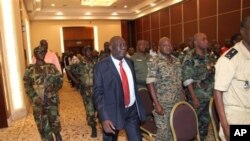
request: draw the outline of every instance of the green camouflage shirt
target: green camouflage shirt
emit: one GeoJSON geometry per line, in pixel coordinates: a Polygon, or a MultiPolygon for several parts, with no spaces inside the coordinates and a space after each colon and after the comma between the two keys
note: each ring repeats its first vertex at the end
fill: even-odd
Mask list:
{"type": "MultiPolygon", "coordinates": [[[[211,97],[213,89],[214,77],[214,59],[207,53],[204,57],[197,54],[196,54],[194,50],[190,50],[192,51],[188,52],[184,59],[183,64],[183,74],[182,72],[183,78],[183,82],[184,86],[187,86],[192,83],[194,89],[195,95],[196,93],[197,98],[202,99],[208,99],[211,97]]],[[[190,96],[189,94],[186,96],[190,96]]]]}
{"type": "Polygon", "coordinates": [[[171,106],[182,99],[182,69],[181,64],[179,60],[173,56],[172,55],[173,61],[172,63],[168,63],[163,55],[159,53],[159,55],[150,59],[147,64],[148,64],[148,68],[147,83],[154,83],[159,101],[162,103],[166,103],[166,102],[171,106]]]}
{"type": "Polygon", "coordinates": [[[86,87],[93,86],[93,70],[95,62],[89,62],[84,59],[82,59],[79,64],[74,64],[72,65],[67,68],[68,69],[72,72],[78,76],[81,82],[81,85],[84,85],[86,87]]]}
{"type": "Polygon", "coordinates": [[[26,68],[23,79],[26,92],[32,101],[34,101],[40,94],[38,93],[44,93],[45,96],[46,94],[48,98],[56,96],[58,91],[62,86],[62,83],[63,81],[61,73],[56,69],[55,65],[51,64],[46,64],[39,67],[42,69],[38,69],[39,66],[37,66],[33,64],[31,64],[26,68]],[[50,89],[50,91],[45,91],[48,89],[50,89]]]}

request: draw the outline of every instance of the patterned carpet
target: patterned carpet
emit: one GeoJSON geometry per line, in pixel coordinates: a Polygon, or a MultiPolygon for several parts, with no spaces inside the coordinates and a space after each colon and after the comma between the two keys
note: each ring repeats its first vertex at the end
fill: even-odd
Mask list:
{"type": "MultiPolygon", "coordinates": [[[[62,88],[59,93],[60,99],[60,115],[62,127],[62,137],[64,141],[102,141],[102,133],[100,125],[98,125],[98,138],[90,138],[91,131],[91,127],[87,126],[84,106],[83,107],[82,99],[78,91],[73,88],[72,89],[66,79],[65,80],[62,88]]],[[[20,120],[13,121],[9,127],[4,129],[0,129],[0,141],[39,141],[41,140],[32,115],[32,110],[31,108],[29,114],[24,118],[20,120]]],[[[125,132],[123,130],[119,135],[118,140],[121,141],[127,141],[125,132]]],[[[207,141],[214,141],[213,134],[210,127],[208,136],[207,141]]],[[[144,138],[143,141],[147,141],[144,138]]]]}

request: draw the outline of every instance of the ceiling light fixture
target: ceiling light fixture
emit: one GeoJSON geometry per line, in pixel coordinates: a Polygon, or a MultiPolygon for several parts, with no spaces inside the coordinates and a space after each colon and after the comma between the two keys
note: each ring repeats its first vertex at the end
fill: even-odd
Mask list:
{"type": "Polygon", "coordinates": [[[55,4],[53,3],[50,5],[53,7],[55,7],[55,4]]]}
{"type": "Polygon", "coordinates": [[[150,6],[152,7],[156,5],[155,3],[151,3],[150,6]]]}
{"type": "Polygon", "coordinates": [[[85,15],[91,15],[91,12],[86,12],[85,15]]]}
{"type": "Polygon", "coordinates": [[[140,13],[142,11],[138,10],[135,10],[136,13],[140,13]]]}
{"type": "Polygon", "coordinates": [[[124,8],[127,8],[127,5],[124,5],[124,8]]]}
{"type": "Polygon", "coordinates": [[[115,16],[119,14],[117,12],[113,12],[111,15],[115,16]]]}
{"type": "Polygon", "coordinates": [[[115,2],[118,0],[81,0],[81,5],[88,6],[110,6],[115,2]]]}

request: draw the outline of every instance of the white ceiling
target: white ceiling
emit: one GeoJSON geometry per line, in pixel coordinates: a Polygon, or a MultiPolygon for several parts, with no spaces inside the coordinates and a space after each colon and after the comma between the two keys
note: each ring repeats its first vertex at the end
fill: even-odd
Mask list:
{"type": "Polygon", "coordinates": [[[163,8],[172,5],[183,0],[118,0],[111,5],[107,7],[101,6],[85,6],[81,5],[81,0],[23,0],[28,13],[31,20],[66,20],[89,19],[135,19],[163,8]],[[39,8],[42,10],[38,11],[35,9],[39,8]],[[115,11],[117,15],[112,15],[115,11]],[[156,5],[151,6],[152,2],[156,5]],[[123,7],[127,4],[127,8],[123,7]],[[52,6],[53,3],[56,6],[52,6]]]}

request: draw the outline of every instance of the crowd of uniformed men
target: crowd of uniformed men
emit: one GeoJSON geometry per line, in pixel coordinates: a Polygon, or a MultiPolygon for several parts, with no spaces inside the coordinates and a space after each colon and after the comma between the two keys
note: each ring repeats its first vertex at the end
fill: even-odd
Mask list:
{"type": "MultiPolygon", "coordinates": [[[[185,100],[191,104],[195,109],[198,117],[200,137],[204,141],[208,133],[208,128],[210,120],[208,107],[210,98],[213,97],[214,88],[220,92],[230,92],[228,88],[231,82],[234,77],[240,77],[242,80],[242,88],[244,92],[249,94],[249,83],[250,74],[249,69],[240,70],[245,76],[238,74],[240,76],[234,76],[238,71],[235,66],[230,66],[230,62],[238,62],[233,59],[241,57],[250,59],[250,18],[248,17],[242,21],[241,26],[240,34],[233,35],[230,42],[226,42],[222,45],[215,41],[209,42],[205,33],[197,33],[187,42],[181,44],[177,47],[173,47],[170,39],[166,37],[159,38],[158,46],[154,43],[144,40],[138,40],[135,48],[129,46],[126,58],[133,60],[138,91],[146,90],[150,93],[154,106],[153,117],[156,122],[157,130],[156,141],[169,141],[173,140],[169,122],[170,112],[175,103],[185,100]],[[223,78],[228,82],[225,86],[221,86],[223,79],[222,73],[228,72],[220,72],[228,67],[220,61],[220,64],[215,65],[220,57],[222,61],[226,60],[231,76],[223,78]],[[219,81],[214,86],[215,78],[219,81]],[[214,77],[218,70],[218,76],[214,77]]],[[[61,130],[58,111],[58,98],[57,93],[62,85],[62,81],[60,71],[55,66],[43,61],[48,48],[48,42],[44,45],[42,44],[34,50],[34,55],[37,61],[34,64],[27,67],[24,77],[25,85],[27,92],[33,103],[34,116],[40,133],[43,140],[51,140],[53,132],[57,140],[61,140],[60,130],[61,130]],[[39,94],[46,93],[42,98],[39,94]]],[[[96,111],[93,102],[93,73],[94,65],[110,56],[109,42],[104,42],[104,49],[100,54],[96,51],[91,46],[87,46],[82,49],[80,54],[70,52],[66,52],[63,56],[61,62],[63,68],[65,68],[68,80],[76,89],[80,91],[86,111],[86,119],[88,124],[92,129],[91,137],[97,137],[96,124],[96,111]]],[[[237,106],[239,111],[250,108],[248,103],[236,103],[240,101],[235,100],[236,102],[231,105],[230,101],[223,101],[231,106],[237,106]]],[[[228,128],[223,126],[227,126],[231,123],[223,121],[221,125],[225,135],[223,140],[229,140],[228,128]]],[[[221,104],[217,94],[216,102],[221,112],[221,104]]],[[[220,115],[220,119],[225,120],[227,115],[220,115]]],[[[250,100],[249,95],[244,97],[245,101],[250,100]]],[[[239,64],[247,66],[247,62],[239,64]]],[[[232,87],[238,87],[238,82],[232,87]]],[[[228,112],[223,110],[224,114],[228,112]]],[[[249,120],[245,122],[249,123],[249,120]]]]}

